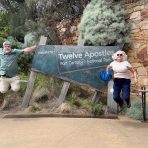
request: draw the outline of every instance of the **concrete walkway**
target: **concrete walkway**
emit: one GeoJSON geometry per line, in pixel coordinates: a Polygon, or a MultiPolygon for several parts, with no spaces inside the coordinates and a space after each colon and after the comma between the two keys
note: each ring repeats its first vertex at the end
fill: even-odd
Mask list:
{"type": "Polygon", "coordinates": [[[143,123],[139,121],[136,121],[121,117],[119,120],[108,119],[80,118],[30,118],[28,119],[24,118],[22,119],[18,118],[10,119],[6,119],[0,118],[0,148],[148,148],[148,123],[143,123]]]}

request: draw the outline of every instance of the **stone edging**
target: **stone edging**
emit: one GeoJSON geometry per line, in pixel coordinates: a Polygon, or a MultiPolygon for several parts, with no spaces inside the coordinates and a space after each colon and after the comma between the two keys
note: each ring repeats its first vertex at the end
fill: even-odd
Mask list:
{"type": "Polygon", "coordinates": [[[96,118],[111,119],[118,119],[118,115],[113,114],[103,115],[96,115],[98,116],[92,115],[82,115],[66,114],[50,113],[37,113],[39,114],[35,113],[37,114],[7,114],[2,117],[5,118],[39,118],[43,117],[58,118],[96,118]]]}

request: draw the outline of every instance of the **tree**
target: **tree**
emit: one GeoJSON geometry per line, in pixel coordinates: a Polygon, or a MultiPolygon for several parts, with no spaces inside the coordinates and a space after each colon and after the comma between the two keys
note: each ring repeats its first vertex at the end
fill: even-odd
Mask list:
{"type": "Polygon", "coordinates": [[[14,37],[20,41],[24,42],[23,41],[23,38],[26,32],[25,27],[24,25],[27,17],[27,13],[25,5],[25,0],[1,0],[0,3],[4,10],[3,14],[4,13],[6,13],[8,17],[7,20],[9,23],[9,36],[13,36],[14,37]]]}
{"type": "Polygon", "coordinates": [[[79,40],[84,39],[87,44],[98,45],[98,46],[111,45],[128,44],[130,41],[130,34],[129,36],[130,27],[129,23],[127,19],[127,15],[125,11],[123,10],[119,4],[115,4],[111,3],[107,0],[92,0],[86,7],[83,13],[83,15],[80,23],[78,28],[80,33],[80,35],[79,40]]]}
{"type": "Polygon", "coordinates": [[[30,34],[36,35],[36,39],[38,39],[40,35],[44,35],[48,37],[48,43],[51,44],[59,44],[59,40],[57,35],[56,32],[56,21],[61,21],[65,19],[71,20],[76,17],[79,17],[82,13],[86,5],[90,0],[1,0],[0,3],[5,9],[8,14],[9,12],[10,20],[9,18],[10,26],[9,24],[10,35],[14,37],[18,40],[22,42],[24,41],[23,39],[26,34],[30,34]]]}
{"type": "Polygon", "coordinates": [[[5,10],[9,12],[17,12],[15,11],[19,8],[19,4],[25,1],[23,0],[1,0],[0,3],[5,10]]]}
{"type": "Polygon", "coordinates": [[[84,8],[88,2],[90,0],[32,0],[28,1],[26,0],[25,2],[28,9],[28,18],[26,21],[25,25],[29,32],[31,31],[32,33],[38,35],[36,36],[44,35],[48,37],[48,41],[46,41],[50,44],[60,44],[59,41],[59,39],[56,33],[56,25],[55,25],[57,21],[61,21],[65,19],[72,20],[73,18],[78,16],[82,14],[84,8]]]}
{"type": "Polygon", "coordinates": [[[1,12],[0,13],[0,37],[5,38],[7,35],[8,37],[9,29],[9,20],[8,22],[9,15],[7,13],[1,12]]]}

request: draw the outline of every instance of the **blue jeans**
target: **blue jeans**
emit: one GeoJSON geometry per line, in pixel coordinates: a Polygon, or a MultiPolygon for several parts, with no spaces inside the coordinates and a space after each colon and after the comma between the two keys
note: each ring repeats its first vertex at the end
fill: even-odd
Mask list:
{"type": "Polygon", "coordinates": [[[131,81],[130,79],[120,78],[115,78],[114,81],[114,87],[113,98],[118,105],[119,103],[119,106],[122,106],[124,102],[122,101],[125,101],[128,105],[130,102],[130,85],[131,81]],[[122,91],[122,96],[121,94],[122,91]]]}

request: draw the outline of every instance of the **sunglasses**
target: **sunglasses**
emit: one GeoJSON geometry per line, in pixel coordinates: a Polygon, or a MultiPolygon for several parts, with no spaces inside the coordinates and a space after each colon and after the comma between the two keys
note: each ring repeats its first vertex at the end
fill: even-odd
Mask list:
{"type": "Polygon", "coordinates": [[[123,54],[117,54],[117,56],[123,56],[123,54]]]}

